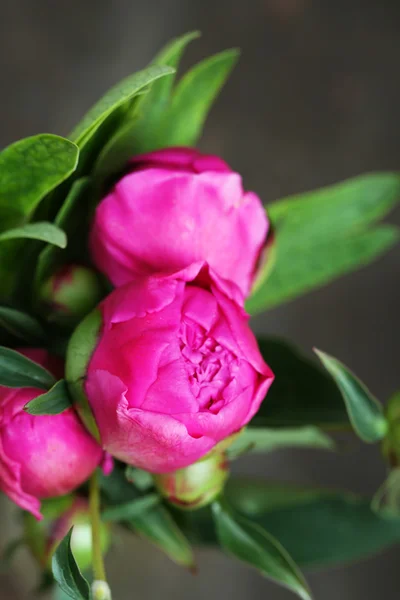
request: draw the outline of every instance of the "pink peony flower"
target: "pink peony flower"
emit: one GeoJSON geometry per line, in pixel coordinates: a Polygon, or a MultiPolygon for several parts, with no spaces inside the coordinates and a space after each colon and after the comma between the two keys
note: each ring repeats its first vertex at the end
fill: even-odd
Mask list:
{"type": "MultiPolygon", "coordinates": [[[[58,415],[33,416],[24,411],[24,406],[44,391],[34,388],[9,388],[0,386],[0,489],[22,508],[30,512],[38,519],[42,518],[40,511],[40,500],[69,493],[85,481],[101,461],[103,453],[101,448],[87,432],[72,408],[58,415]]],[[[28,349],[19,351],[59,376],[62,372],[62,366],[58,360],[48,355],[46,351],[37,349],[28,349]]]]}
{"type": "Polygon", "coordinates": [[[240,175],[232,171],[226,163],[216,156],[206,156],[191,148],[170,148],[135,157],[131,162],[131,171],[120,180],[106,197],[98,204],[90,237],[90,246],[93,259],[98,268],[118,287],[138,277],[159,272],[172,272],[183,268],[197,261],[206,261],[219,276],[237,284],[244,296],[249,294],[257,269],[259,258],[265,242],[268,229],[267,217],[258,196],[252,192],[244,192],[240,175]]]}
{"type": "Polygon", "coordinates": [[[85,390],[98,427],[104,448],[118,459],[154,473],[165,473],[188,466],[204,456],[218,443],[246,425],[257,411],[273,379],[273,374],[262,358],[243,309],[225,295],[215,276],[211,281],[207,265],[197,263],[172,276],[154,276],[117,288],[100,305],[102,323],[98,342],[88,364],[85,390]]]}

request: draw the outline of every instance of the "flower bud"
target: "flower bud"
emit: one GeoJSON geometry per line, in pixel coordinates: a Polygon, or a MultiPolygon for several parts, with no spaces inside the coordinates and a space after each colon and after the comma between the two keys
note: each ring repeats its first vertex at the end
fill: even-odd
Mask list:
{"type": "Polygon", "coordinates": [[[154,481],[157,488],[163,497],[170,503],[181,509],[194,510],[201,508],[211,503],[221,492],[229,475],[228,463],[224,454],[213,452],[198,462],[188,467],[169,473],[154,475],[154,481]]]}
{"type": "MultiPolygon", "coordinates": [[[[43,569],[50,569],[52,556],[59,544],[73,526],[71,541],[72,552],[80,570],[85,571],[92,563],[92,535],[88,503],[85,499],[71,496],[64,497],[45,501],[42,506],[43,520],[39,522],[29,513],[24,514],[24,538],[33,556],[43,569]]],[[[102,551],[106,552],[110,542],[109,528],[101,522],[100,536],[102,551]]]]}
{"type": "Polygon", "coordinates": [[[91,311],[95,307],[102,297],[102,288],[96,273],[91,269],[84,266],[74,265],[67,265],[61,268],[48,279],[44,283],[40,291],[40,300],[42,304],[43,311],[48,321],[56,322],[61,325],[73,325],[77,323],[91,311]]]}
{"type": "MultiPolygon", "coordinates": [[[[64,495],[69,493],[85,482],[102,460],[103,454],[102,449],[87,431],[72,407],[59,414],[34,416],[24,410],[25,405],[41,394],[44,390],[33,388],[9,388],[0,386],[0,489],[22,508],[30,512],[38,519],[42,518],[40,511],[40,500],[64,495]]],[[[48,355],[46,351],[37,349],[28,349],[20,352],[54,373],[56,372],[55,359],[48,355]]]]}

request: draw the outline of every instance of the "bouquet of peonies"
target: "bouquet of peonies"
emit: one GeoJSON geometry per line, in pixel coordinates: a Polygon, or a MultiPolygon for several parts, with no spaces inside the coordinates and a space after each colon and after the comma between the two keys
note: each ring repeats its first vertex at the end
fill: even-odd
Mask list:
{"type": "Polygon", "coordinates": [[[396,227],[376,224],[400,198],[400,175],[392,173],[368,174],[331,187],[273,202],[266,212],[257,194],[245,190],[241,178],[223,159],[195,150],[206,115],[238,57],[231,49],[200,62],[175,84],[175,72],[186,46],[197,34],[190,34],[170,42],[149,67],[116,85],[91,109],[67,139],[48,134],[22,139],[0,153],[0,489],[24,512],[24,540],[39,563],[48,586],[55,580],[67,596],[79,600],[111,598],[102,561],[115,523],[150,540],[178,564],[194,569],[193,544],[216,546],[306,599],[312,596],[298,567],[321,567],[363,557],[400,539],[399,497],[400,493],[400,395],[392,397],[385,412],[366,387],[340,361],[316,349],[325,369],[304,358],[283,340],[264,338],[257,341],[249,325],[249,315],[260,313],[369,262],[394,245],[399,237],[396,227]],[[365,442],[382,442],[383,455],[390,468],[389,477],[372,500],[349,493],[229,476],[229,464],[245,452],[268,452],[287,446],[335,450],[337,444],[328,432],[352,428],[365,442]],[[89,572],[90,585],[80,571],[89,572]]]}

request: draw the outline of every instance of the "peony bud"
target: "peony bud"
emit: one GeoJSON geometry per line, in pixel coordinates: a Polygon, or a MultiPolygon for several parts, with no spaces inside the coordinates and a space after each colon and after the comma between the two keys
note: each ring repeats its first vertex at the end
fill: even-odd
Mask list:
{"type": "Polygon", "coordinates": [[[222,491],[229,474],[228,464],[224,454],[214,452],[192,465],[183,469],[170,473],[155,475],[154,480],[156,486],[162,496],[170,503],[182,509],[195,510],[203,507],[211,503],[222,491]]]}
{"type": "Polygon", "coordinates": [[[119,460],[153,473],[168,473],[189,466],[208,454],[219,443],[243,428],[256,413],[273,380],[273,375],[260,354],[255,338],[248,325],[248,317],[240,306],[225,294],[226,283],[211,275],[206,264],[197,263],[178,273],[168,276],[154,276],[117,288],[75,330],[68,347],[66,373],[81,416],[88,428],[96,436],[96,428],[104,449],[119,460]]]}
{"type": "Polygon", "coordinates": [[[74,265],[66,265],[60,269],[48,279],[43,285],[40,291],[40,300],[42,304],[42,308],[48,321],[56,322],[61,325],[72,325],[77,323],[87,315],[97,304],[100,300],[103,294],[102,287],[96,274],[93,270],[84,266],[74,265]]]}
{"type": "Polygon", "coordinates": [[[191,148],[168,148],[144,155],[136,156],[131,160],[129,173],[124,175],[97,207],[90,237],[90,248],[93,260],[100,271],[104,273],[114,285],[119,286],[138,278],[159,272],[173,272],[184,268],[197,261],[206,261],[219,276],[236,284],[245,298],[249,294],[256,272],[256,267],[265,242],[269,224],[267,215],[256,193],[244,191],[241,176],[233,171],[224,161],[217,157],[204,155],[191,148]]]}
{"type": "MultiPolygon", "coordinates": [[[[72,408],[55,415],[32,416],[24,410],[25,405],[44,391],[34,388],[9,388],[0,386],[0,489],[22,508],[30,512],[38,519],[42,518],[40,511],[40,500],[65,495],[85,482],[102,460],[103,450],[88,433],[72,408]]],[[[29,349],[21,352],[54,373],[60,368],[59,361],[49,356],[45,350],[29,349]]]]}
{"type": "MultiPolygon", "coordinates": [[[[45,501],[42,506],[43,520],[39,522],[29,513],[24,514],[24,538],[31,552],[42,568],[49,569],[51,565],[51,558],[59,544],[72,527],[71,547],[78,566],[83,571],[90,567],[92,560],[92,535],[88,503],[85,499],[71,496],[64,497],[45,501]]],[[[102,550],[105,554],[110,541],[109,528],[101,522],[100,537],[102,550]]]]}

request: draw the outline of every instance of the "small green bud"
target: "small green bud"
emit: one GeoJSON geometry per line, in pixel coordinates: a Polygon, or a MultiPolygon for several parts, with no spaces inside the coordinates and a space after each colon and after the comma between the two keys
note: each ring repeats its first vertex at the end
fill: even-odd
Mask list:
{"type": "Polygon", "coordinates": [[[229,475],[228,464],[224,453],[211,453],[201,460],[185,468],[170,473],[154,475],[154,481],[157,488],[163,497],[170,503],[182,509],[191,510],[195,510],[203,507],[211,503],[221,492],[229,475]]]}
{"type": "MultiPolygon", "coordinates": [[[[38,522],[30,513],[24,513],[24,538],[32,554],[42,568],[49,570],[52,556],[61,541],[72,527],[71,548],[79,568],[83,571],[90,567],[92,560],[92,537],[90,519],[87,500],[80,498],[74,498],[70,495],[61,498],[53,499],[43,502],[42,506],[43,520],[38,522]]],[[[101,529],[101,546],[104,553],[107,549],[110,541],[109,528],[102,522],[101,529]]]]}
{"type": "Polygon", "coordinates": [[[44,282],[39,293],[39,299],[44,317],[50,322],[54,322],[60,325],[71,326],[75,325],[89,313],[96,306],[103,296],[103,290],[95,271],[84,266],[74,265],[65,265],[44,282]]]}

